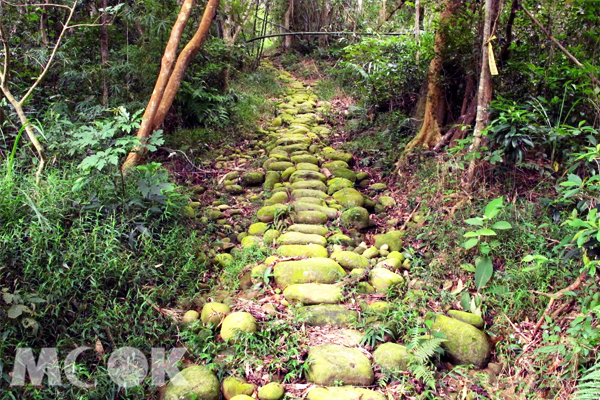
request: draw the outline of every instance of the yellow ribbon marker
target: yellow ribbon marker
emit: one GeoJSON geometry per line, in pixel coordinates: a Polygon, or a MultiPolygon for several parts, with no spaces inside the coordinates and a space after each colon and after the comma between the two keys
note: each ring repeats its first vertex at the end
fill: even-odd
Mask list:
{"type": "Polygon", "coordinates": [[[496,37],[495,35],[491,37],[490,37],[487,44],[488,44],[488,55],[490,72],[492,76],[499,75],[493,51],[493,47],[491,41],[497,38],[496,37]]]}

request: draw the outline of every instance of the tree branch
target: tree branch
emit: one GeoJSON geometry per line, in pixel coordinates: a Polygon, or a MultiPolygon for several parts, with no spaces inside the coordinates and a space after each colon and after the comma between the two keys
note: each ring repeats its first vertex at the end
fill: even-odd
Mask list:
{"type": "Polygon", "coordinates": [[[408,33],[404,32],[382,33],[366,32],[291,32],[289,33],[279,33],[261,36],[246,40],[246,44],[247,43],[268,38],[285,36],[304,35],[310,35],[314,36],[323,35],[335,36],[346,35],[371,36],[381,35],[388,36],[400,36],[405,35],[412,34],[412,32],[408,33]]]}
{"type": "Polygon", "coordinates": [[[2,41],[5,55],[4,58],[3,72],[0,76],[0,86],[5,87],[8,78],[8,74],[10,61],[10,56],[8,44],[8,39],[7,39],[5,30],[1,16],[0,18],[0,40],[2,41]]]}

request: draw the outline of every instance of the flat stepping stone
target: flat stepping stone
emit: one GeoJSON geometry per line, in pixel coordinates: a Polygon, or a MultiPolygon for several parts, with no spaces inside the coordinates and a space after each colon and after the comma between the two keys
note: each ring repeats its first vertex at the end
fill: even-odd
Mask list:
{"type": "Polygon", "coordinates": [[[320,190],[306,189],[297,189],[292,191],[291,198],[296,199],[310,197],[322,199],[325,199],[329,197],[325,192],[320,190]]]}
{"type": "Polygon", "coordinates": [[[333,219],[337,218],[338,214],[338,210],[329,207],[308,203],[303,203],[296,201],[294,204],[294,209],[297,211],[317,211],[322,213],[328,217],[329,219],[333,219]]]}
{"type": "Polygon", "coordinates": [[[294,302],[300,302],[304,304],[335,304],[340,303],[343,299],[342,288],[338,286],[329,284],[307,283],[309,284],[294,284],[287,287],[283,292],[284,297],[289,301],[294,302]]]}
{"type": "Polygon", "coordinates": [[[296,224],[303,224],[324,225],[328,220],[328,216],[318,211],[296,211],[292,216],[292,221],[296,224]]]}
{"type": "Polygon", "coordinates": [[[343,251],[332,254],[331,258],[337,261],[341,266],[347,270],[358,269],[364,269],[369,267],[369,259],[357,253],[350,251],[343,251]]]}
{"type": "Polygon", "coordinates": [[[346,162],[337,160],[336,161],[332,161],[322,164],[322,167],[325,168],[332,170],[339,168],[349,168],[349,166],[346,162]]]}
{"type": "Polygon", "coordinates": [[[338,160],[343,161],[349,164],[351,163],[353,159],[353,155],[348,153],[338,151],[334,151],[332,152],[328,152],[324,154],[323,153],[324,159],[325,158],[329,160],[338,160]]]}
{"type": "Polygon", "coordinates": [[[310,258],[315,257],[328,257],[328,252],[326,248],[320,245],[316,244],[310,244],[306,245],[283,245],[277,248],[276,252],[279,256],[286,257],[306,257],[310,258]]]}
{"type": "Polygon", "coordinates": [[[342,387],[333,387],[313,388],[308,394],[307,399],[310,400],[387,400],[386,396],[378,392],[362,388],[350,386],[344,386],[342,387]]]}
{"type": "Polygon", "coordinates": [[[335,283],[347,274],[344,270],[337,262],[328,258],[311,258],[297,261],[286,261],[277,263],[274,268],[274,274],[275,282],[280,286],[284,288],[292,284],[313,283],[319,283],[330,284],[335,283]]]}
{"type": "Polygon", "coordinates": [[[299,163],[296,165],[296,169],[299,171],[310,171],[319,172],[319,168],[317,165],[310,163],[299,163]]]}
{"type": "Polygon", "coordinates": [[[374,373],[369,358],[356,348],[349,348],[334,344],[326,344],[310,348],[307,360],[309,367],[306,373],[307,380],[316,384],[326,386],[332,386],[339,385],[340,382],[345,385],[370,386],[374,381],[374,373]]]}
{"type": "Polygon", "coordinates": [[[327,183],[328,188],[327,191],[329,195],[333,195],[336,192],[346,188],[352,188],[354,187],[354,183],[346,178],[342,178],[336,177],[337,178],[330,179],[327,183]]]}
{"type": "Polygon", "coordinates": [[[390,287],[395,286],[404,282],[403,277],[391,271],[384,268],[375,268],[370,271],[369,276],[369,283],[374,287],[377,292],[386,292],[390,287]]]}
{"type": "Polygon", "coordinates": [[[292,161],[296,163],[310,163],[316,165],[318,165],[319,161],[317,157],[313,155],[306,154],[304,155],[296,155],[291,157],[292,161]]]}
{"type": "Polygon", "coordinates": [[[270,171],[277,171],[281,172],[291,167],[294,167],[294,164],[290,162],[286,161],[277,161],[275,162],[269,163],[266,168],[270,171]]]}
{"type": "Polygon", "coordinates": [[[352,188],[345,188],[338,191],[333,194],[333,198],[342,206],[347,208],[352,207],[357,207],[355,206],[362,207],[364,204],[364,197],[356,189],[352,188]]]}
{"type": "Polygon", "coordinates": [[[305,203],[317,205],[321,206],[325,206],[326,204],[324,200],[320,198],[312,197],[301,197],[296,199],[295,199],[297,203],[305,203]]]}
{"type": "Polygon", "coordinates": [[[279,146],[274,149],[277,149],[285,152],[288,154],[292,153],[299,150],[307,150],[309,146],[308,144],[304,143],[297,143],[299,144],[294,144],[282,146],[279,146]]]}
{"type": "Polygon", "coordinates": [[[327,246],[327,239],[321,235],[313,234],[309,234],[298,232],[286,232],[277,239],[277,245],[302,245],[315,244],[320,245],[324,247],[327,246]]]}
{"type": "Polygon", "coordinates": [[[315,180],[324,182],[327,181],[327,177],[323,174],[317,171],[303,170],[298,170],[291,175],[290,180],[293,183],[299,181],[308,181],[315,180]]]}
{"type": "Polygon", "coordinates": [[[299,232],[309,234],[315,234],[325,236],[329,233],[329,229],[323,226],[306,224],[294,224],[289,227],[288,230],[289,231],[299,232]]]}
{"type": "Polygon", "coordinates": [[[324,182],[323,182],[319,180],[309,180],[305,181],[297,181],[292,183],[292,189],[305,189],[316,190],[324,192],[327,190],[327,187],[324,182]]]}
{"type": "Polygon", "coordinates": [[[358,317],[358,313],[356,311],[350,310],[341,305],[316,305],[314,306],[302,307],[297,312],[297,316],[310,326],[317,326],[321,327],[325,326],[342,327],[355,323],[358,317]]]}
{"type": "Polygon", "coordinates": [[[293,134],[282,137],[275,142],[276,145],[288,145],[293,144],[304,143],[309,145],[313,142],[312,141],[311,139],[304,135],[298,134],[293,134]]]}

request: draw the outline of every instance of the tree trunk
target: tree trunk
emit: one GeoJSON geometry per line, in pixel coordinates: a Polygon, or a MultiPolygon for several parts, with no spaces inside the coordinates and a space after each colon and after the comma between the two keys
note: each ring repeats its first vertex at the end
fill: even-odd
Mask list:
{"type": "MultiPolygon", "coordinates": [[[[489,108],[493,93],[492,80],[490,69],[490,55],[489,50],[490,48],[488,44],[493,33],[492,29],[499,7],[499,0],[486,0],[484,23],[484,28],[482,40],[481,54],[481,69],[479,81],[477,104],[476,123],[474,130],[474,140],[471,152],[477,152],[481,146],[483,141],[482,133],[489,123],[489,108]]],[[[476,158],[472,158],[467,172],[466,185],[471,186],[473,182],[474,174],[477,163],[476,158]]]]}
{"type": "Polygon", "coordinates": [[[405,151],[410,151],[418,146],[422,146],[426,148],[430,148],[436,145],[439,141],[441,137],[441,126],[445,112],[445,106],[443,102],[442,90],[439,84],[443,63],[442,52],[448,40],[444,27],[449,23],[451,18],[456,12],[461,4],[461,0],[448,0],[444,11],[440,17],[440,27],[436,35],[434,49],[435,54],[429,66],[428,78],[428,85],[423,123],[419,132],[406,146],[405,151]]]}
{"type": "Polygon", "coordinates": [[[102,77],[102,104],[104,107],[108,107],[109,97],[109,92],[107,72],[108,67],[109,55],[108,28],[108,15],[106,11],[108,4],[108,0],[102,0],[101,5],[102,9],[100,33],[100,45],[102,77]]]}
{"type": "MultiPolygon", "coordinates": [[[[122,169],[126,171],[138,164],[142,157],[147,151],[145,144],[150,134],[161,126],[171,106],[182,81],[185,72],[190,63],[198,52],[201,46],[206,39],[211,23],[215,16],[220,0],[209,0],[199,26],[195,34],[179,55],[175,66],[172,70],[168,68],[169,75],[163,73],[162,68],[147,109],[152,108],[152,115],[148,115],[148,126],[141,125],[137,135],[141,144],[131,151],[123,165],[122,169]],[[156,88],[158,85],[162,89],[157,92],[156,88]],[[160,97],[154,95],[160,93],[160,97]]],[[[180,32],[176,43],[171,43],[171,38],[167,46],[168,47],[173,44],[173,51],[169,54],[174,56],[181,34],[180,32]]],[[[189,16],[189,12],[181,27],[182,31],[189,16]]],[[[189,2],[191,7],[192,0],[186,0],[183,7],[189,2]]],[[[178,19],[176,26],[181,22],[178,19]]],[[[165,50],[165,58],[167,55],[167,50],[165,50]]],[[[172,58],[170,62],[172,65],[172,58]]]]}
{"type": "MultiPolygon", "coordinates": [[[[40,30],[42,42],[43,45],[47,47],[49,44],[47,25],[48,21],[47,12],[47,8],[46,6],[42,6],[42,14],[40,17],[40,30]]],[[[49,0],[45,0],[45,4],[49,4],[49,0]]]]}
{"type": "MultiPolygon", "coordinates": [[[[191,13],[194,0],[186,0],[181,7],[177,20],[174,25],[161,62],[161,68],[152,94],[143,116],[142,122],[138,131],[137,136],[142,141],[150,136],[153,130],[153,121],[159,107],[168,83],[173,71],[173,64],[175,61],[180,40],[184,29],[191,13]]],[[[139,162],[145,151],[143,146],[138,146],[129,154],[123,166],[124,170],[133,167],[139,162]]]]}
{"type": "MultiPolygon", "coordinates": [[[[293,16],[294,0],[289,0],[289,4],[284,17],[284,26],[287,32],[291,31],[290,30],[290,22],[293,16]]],[[[285,36],[284,43],[284,49],[286,52],[290,51],[290,50],[292,46],[292,36],[285,36]]]]}
{"type": "Polygon", "coordinates": [[[382,0],[381,7],[378,13],[379,15],[379,26],[382,26],[385,21],[386,21],[387,9],[387,2],[386,0],[382,0]]]}
{"type": "Polygon", "coordinates": [[[500,53],[499,60],[501,67],[507,62],[510,57],[510,48],[512,44],[513,40],[513,27],[515,19],[519,6],[518,0],[513,0],[511,6],[511,12],[507,23],[506,32],[506,41],[500,53]]]}
{"type": "MultiPolygon", "coordinates": [[[[415,17],[414,15],[415,21],[414,32],[416,45],[417,44],[418,46],[420,42],[420,0],[415,0],[415,17]]],[[[417,51],[416,56],[416,61],[418,65],[420,57],[419,51],[417,51]]]]}

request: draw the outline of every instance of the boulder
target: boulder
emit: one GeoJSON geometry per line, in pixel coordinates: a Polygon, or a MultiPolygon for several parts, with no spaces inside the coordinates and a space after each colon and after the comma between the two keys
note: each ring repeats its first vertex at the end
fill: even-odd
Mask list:
{"type": "Polygon", "coordinates": [[[404,279],[399,275],[386,269],[382,268],[374,268],[369,274],[369,283],[374,287],[377,292],[385,292],[391,287],[403,283],[404,279]]]}
{"type": "Polygon", "coordinates": [[[244,186],[257,186],[262,184],[265,180],[265,175],[263,172],[257,171],[250,171],[245,174],[241,177],[241,181],[244,186]]]}
{"type": "Polygon", "coordinates": [[[257,328],[256,321],[252,315],[246,312],[235,312],[226,316],[223,320],[221,327],[221,336],[225,342],[229,342],[229,341],[234,339],[238,331],[241,331],[249,333],[251,332],[255,332],[257,328]]]}
{"type": "Polygon", "coordinates": [[[174,400],[189,399],[193,398],[207,400],[220,400],[220,384],[215,374],[206,367],[202,366],[191,366],[181,371],[170,381],[165,390],[164,400],[174,400]]]}
{"type": "Polygon", "coordinates": [[[216,302],[210,302],[212,303],[207,303],[203,306],[200,318],[205,325],[211,324],[217,327],[225,317],[230,311],[230,307],[225,304],[216,302]]]}
{"type": "Polygon", "coordinates": [[[349,229],[363,229],[369,226],[370,222],[369,217],[369,212],[365,208],[359,207],[352,207],[342,213],[340,220],[342,226],[349,229]]]}
{"type": "Polygon", "coordinates": [[[347,270],[351,270],[357,268],[367,268],[369,265],[369,260],[365,257],[361,255],[354,252],[349,251],[335,252],[331,257],[339,263],[343,268],[347,270]]]}
{"type": "Polygon", "coordinates": [[[444,315],[436,315],[431,330],[437,332],[444,334],[446,338],[446,342],[442,343],[442,347],[454,363],[458,365],[471,364],[478,368],[483,368],[487,365],[491,352],[490,342],[486,334],[472,325],[444,315]]]}
{"type": "Polygon", "coordinates": [[[372,390],[349,386],[344,386],[342,387],[331,387],[315,388],[310,390],[307,397],[308,400],[387,400],[387,397],[380,393],[372,390]]]}
{"type": "Polygon", "coordinates": [[[316,304],[337,304],[343,299],[342,290],[339,286],[328,284],[309,283],[305,284],[297,284],[289,285],[283,292],[284,297],[291,302],[298,302],[309,305],[316,304]]]}
{"type": "Polygon", "coordinates": [[[308,381],[325,386],[337,386],[340,382],[344,385],[352,385],[367,386],[372,384],[374,380],[374,375],[369,358],[362,353],[359,349],[346,347],[333,344],[326,344],[310,348],[307,361],[309,367],[306,374],[308,381]]]}
{"type": "Polygon", "coordinates": [[[456,310],[449,310],[448,315],[453,318],[469,324],[474,326],[480,329],[484,327],[484,321],[482,317],[478,315],[472,313],[456,310]]]}
{"type": "Polygon", "coordinates": [[[283,397],[285,392],[284,387],[280,384],[276,382],[272,382],[262,387],[258,391],[258,398],[261,400],[279,400],[283,397]]]}
{"type": "Polygon", "coordinates": [[[333,304],[319,304],[300,308],[297,312],[297,317],[310,326],[326,326],[343,327],[355,323],[358,317],[358,313],[356,311],[350,310],[341,305],[333,304]]]}
{"type": "Polygon", "coordinates": [[[347,274],[344,270],[336,261],[326,258],[312,258],[296,261],[286,261],[276,264],[274,268],[274,276],[276,283],[284,288],[292,284],[311,283],[323,283],[328,284],[335,283],[347,274]]]}
{"type": "Polygon", "coordinates": [[[388,245],[388,249],[391,251],[400,251],[403,246],[403,240],[401,239],[404,235],[404,231],[390,231],[384,234],[375,235],[374,240],[375,238],[375,247],[380,248],[384,245],[388,245]]]}
{"type": "Polygon", "coordinates": [[[283,257],[306,257],[310,258],[315,257],[320,257],[324,258],[328,257],[328,251],[324,246],[316,244],[310,244],[306,245],[283,245],[277,248],[276,253],[283,257]]]}
{"type": "Polygon", "coordinates": [[[356,180],[356,173],[353,171],[347,168],[335,168],[331,170],[332,175],[336,177],[343,178],[344,178],[354,183],[356,180]]]}
{"type": "Polygon", "coordinates": [[[348,179],[335,177],[337,178],[330,179],[327,183],[327,192],[330,196],[331,195],[340,190],[347,188],[352,188],[354,187],[354,183],[348,179]]]}
{"type": "Polygon", "coordinates": [[[316,244],[324,247],[327,246],[327,239],[320,235],[300,233],[301,232],[287,232],[280,236],[277,241],[277,244],[282,245],[301,245],[316,244]]]}
{"type": "Polygon", "coordinates": [[[235,397],[239,395],[245,395],[249,396],[253,394],[256,387],[254,384],[247,383],[245,380],[239,378],[233,377],[228,377],[223,380],[222,386],[222,390],[223,396],[226,400],[230,400],[235,397]]]}
{"type": "Polygon", "coordinates": [[[364,204],[364,197],[355,189],[349,187],[338,191],[333,194],[333,198],[340,204],[344,207],[348,208],[351,207],[357,207],[355,206],[362,207],[364,204]]]}
{"type": "Polygon", "coordinates": [[[397,371],[407,371],[410,358],[406,347],[395,343],[382,343],[373,353],[373,359],[374,363],[388,370],[397,371]]]}
{"type": "Polygon", "coordinates": [[[248,229],[248,234],[254,236],[258,236],[262,235],[268,230],[269,226],[268,224],[261,222],[257,222],[259,223],[253,223],[248,229]]]}

